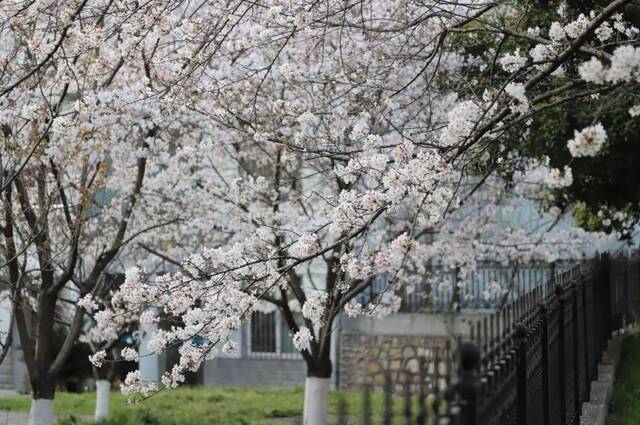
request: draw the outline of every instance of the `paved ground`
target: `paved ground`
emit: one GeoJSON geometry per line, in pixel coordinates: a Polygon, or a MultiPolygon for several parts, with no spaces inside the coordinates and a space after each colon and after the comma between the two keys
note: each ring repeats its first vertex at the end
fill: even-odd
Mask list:
{"type": "Polygon", "coordinates": [[[0,398],[9,398],[17,396],[21,395],[19,393],[13,390],[5,389],[0,389],[0,398]]]}
{"type": "MultiPolygon", "coordinates": [[[[28,412],[9,412],[0,410],[0,425],[28,425],[29,421],[29,416],[28,412]]],[[[0,398],[20,396],[16,391],[4,389],[0,389],[0,398]]]]}
{"type": "MultiPolygon", "coordinates": [[[[29,414],[26,412],[14,412],[0,411],[0,425],[28,425],[29,421],[29,414]]],[[[85,419],[92,419],[89,417],[82,417],[85,419]]],[[[67,415],[58,415],[58,417],[62,416],[63,417],[67,415]]]]}
{"type": "Polygon", "coordinates": [[[12,412],[0,411],[0,425],[28,425],[29,417],[28,413],[20,412],[12,412]]]}
{"type": "MultiPolygon", "coordinates": [[[[12,412],[0,411],[0,425],[28,425],[28,413],[20,412],[12,412]]],[[[14,397],[18,395],[18,393],[12,390],[0,389],[0,398],[10,397],[14,397]]]]}

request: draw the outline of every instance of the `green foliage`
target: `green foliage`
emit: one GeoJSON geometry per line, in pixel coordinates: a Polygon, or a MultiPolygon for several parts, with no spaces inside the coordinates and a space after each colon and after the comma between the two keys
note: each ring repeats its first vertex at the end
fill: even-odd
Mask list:
{"type": "Polygon", "coordinates": [[[607,421],[607,425],[635,425],[640,423],[640,361],[640,335],[635,335],[624,339],[622,349],[621,362],[616,384],[613,393],[610,406],[610,413],[607,421]]]}
{"type": "Polygon", "coordinates": [[[613,210],[626,212],[637,220],[640,215],[640,176],[640,119],[630,117],[628,110],[638,102],[637,97],[626,88],[619,88],[598,99],[585,98],[573,100],[551,108],[535,117],[528,140],[522,152],[526,156],[539,158],[545,155],[550,157],[551,166],[562,168],[565,164],[569,164],[573,172],[574,181],[572,185],[555,194],[555,205],[563,209],[572,206],[577,213],[578,224],[589,230],[611,231],[621,227],[615,222],[605,226],[597,216],[599,209],[604,206],[613,210]],[[604,151],[592,158],[571,158],[566,145],[568,140],[574,138],[574,132],[597,122],[601,122],[607,131],[608,141],[604,151]]]}
{"type": "MultiPolygon", "coordinates": [[[[589,84],[577,84],[573,89],[550,97],[535,106],[536,112],[529,127],[522,121],[507,127],[497,142],[486,147],[490,160],[483,156],[478,156],[478,163],[472,165],[480,175],[495,168],[507,181],[519,167],[501,166],[495,161],[500,157],[504,157],[511,151],[517,151],[521,156],[531,158],[549,157],[551,166],[562,169],[566,164],[572,168],[573,180],[571,187],[555,191],[549,199],[542,200],[542,207],[558,207],[562,210],[572,209],[576,214],[577,224],[591,231],[621,232],[623,238],[629,237],[630,224],[625,218],[610,220],[597,216],[600,209],[623,212],[634,222],[640,221],[640,119],[631,117],[628,112],[631,107],[640,103],[636,85],[621,85],[592,99],[589,84]],[[571,158],[566,142],[574,137],[574,130],[579,130],[601,122],[608,134],[606,149],[594,158],[571,158]]],[[[562,0],[519,0],[518,21],[508,24],[522,34],[529,28],[540,27],[543,31],[541,36],[546,37],[546,30],[552,22],[562,20],[557,11],[562,0]]],[[[483,34],[471,37],[465,34],[460,36],[465,53],[496,56],[519,49],[525,55],[536,43],[523,37],[509,36],[499,38],[492,34],[483,34]]],[[[527,93],[531,100],[577,80],[577,69],[570,62],[564,69],[564,75],[539,86],[534,93],[527,93]]],[[[488,82],[491,87],[497,88],[506,83],[510,75],[495,66],[474,73],[473,77],[481,84],[488,82]]],[[[603,3],[596,0],[568,0],[570,16],[600,9],[603,3]]],[[[578,53],[578,62],[589,59],[589,55],[578,53]]]]}
{"type": "MultiPolygon", "coordinates": [[[[548,198],[539,200],[542,208],[557,207],[564,211],[571,209],[576,212],[576,224],[592,231],[619,232],[621,238],[629,238],[634,223],[640,220],[640,119],[630,117],[629,108],[640,103],[637,85],[629,84],[616,87],[593,99],[590,85],[578,82],[576,64],[588,59],[589,54],[577,53],[577,61],[567,63],[563,69],[564,75],[542,83],[533,92],[527,93],[531,100],[556,90],[556,94],[535,105],[530,126],[518,118],[506,126],[496,143],[488,143],[474,161],[467,165],[469,171],[483,175],[495,170],[509,182],[514,171],[520,171],[524,164],[501,161],[513,151],[523,158],[535,158],[550,157],[550,166],[561,169],[569,164],[573,175],[573,184],[567,188],[550,192],[548,198]],[[605,150],[593,158],[571,158],[566,143],[574,137],[574,131],[593,125],[601,122],[609,135],[605,150]],[[576,84],[569,90],[558,90],[571,83],[576,84]],[[603,209],[604,216],[597,215],[603,209]],[[613,213],[624,212],[624,216],[613,213]]],[[[500,36],[494,33],[477,31],[472,22],[461,32],[453,36],[462,53],[483,58],[483,62],[492,65],[479,69],[471,64],[465,72],[469,75],[459,81],[474,81],[465,95],[465,83],[455,89],[466,97],[478,97],[482,91],[478,87],[485,87],[498,90],[514,77],[500,68],[496,60],[505,53],[518,49],[523,56],[538,42],[519,35],[500,36]]],[[[558,12],[562,0],[519,0],[516,5],[517,13],[504,15],[504,25],[514,29],[515,33],[525,35],[528,28],[541,28],[541,37],[547,38],[547,30],[554,21],[563,21],[558,12]]],[[[598,0],[567,0],[569,16],[600,9],[603,3],[598,0]]],[[[516,75],[517,81],[531,76],[516,75]]]]}

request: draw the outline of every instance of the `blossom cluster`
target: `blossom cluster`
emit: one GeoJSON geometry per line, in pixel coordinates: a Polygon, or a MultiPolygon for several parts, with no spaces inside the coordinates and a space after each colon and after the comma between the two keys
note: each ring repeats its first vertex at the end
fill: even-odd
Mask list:
{"type": "Polygon", "coordinates": [[[596,155],[601,151],[607,140],[607,134],[602,124],[599,123],[595,125],[587,127],[579,131],[575,130],[574,138],[568,141],[567,148],[573,157],[591,157],[596,155]]]}

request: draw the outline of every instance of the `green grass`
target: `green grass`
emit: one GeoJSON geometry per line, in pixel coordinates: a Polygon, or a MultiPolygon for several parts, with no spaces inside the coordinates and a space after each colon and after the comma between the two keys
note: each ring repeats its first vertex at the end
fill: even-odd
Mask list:
{"type": "MultiPolygon", "coordinates": [[[[241,388],[185,387],[174,390],[161,392],[146,400],[133,404],[129,404],[126,397],[118,392],[112,392],[110,404],[110,418],[103,425],[280,425],[286,424],[295,425],[302,414],[303,400],[303,388],[241,388]]],[[[89,416],[93,415],[95,403],[95,393],[76,394],[72,393],[57,392],[54,404],[55,414],[64,415],[89,416]]],[[[336,414],[339,395],[345,399],[348,414],[353,418],[360,417],[362,409],[362,398],[361,394],[331,392],[330,396],[329,409],[331,414],[336,414]]],[[[30,396],[0,399],[0,410],[21,411],[30,411],[30,396]]],[[[372,399],[373,417],[380,418],[382,411],[382,398],[380,394],[373,394],[372,399]]],[[[73,418],[60,420],[59,425],[86,423],[80,419],[73,418]]],[[[401,415],[403,402],[397,398],[394,402],[394,410],[397,416],[401,415]]]]}
{"type": "Polygon", "coordinates": [[[640,424],[640,335],[635,335],[625,339],[622,346],[621,361],[616,382],[612,396],[609,415],[607,421],[607,425],[636,425],[640,424]]]}

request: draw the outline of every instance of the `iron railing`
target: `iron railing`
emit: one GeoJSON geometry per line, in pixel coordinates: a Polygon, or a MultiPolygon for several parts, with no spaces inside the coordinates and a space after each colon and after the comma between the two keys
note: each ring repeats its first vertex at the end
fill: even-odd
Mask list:
{"type": "MultiPolygon", "coordinates": [[[[597,378],[598,366],[613,331],[636,319],[636,301],[640,296],[640,256],[617,256],[613,258],[605,255],[582,263],[572,268],[554,274],[543,284],[536,286],[516,300],[511,301],[503,308],[473,323],[470,339],[459,343],[454,362],[452,349],[434,353],[435,359],[423,357],[417,367],[377,372],[378,378],[368,379],[364,384],[364,399],[360,423],[404,424],[508,425],[579,425],[582,402],[589,401],[591,384],[597,378]],[[382,389],[383,397],[378,406],[372,406],[371,395],[377,387],[382,389]],[[438,366],[444,362],[448,366],[443,370],[438,366]]],[[[343,406],[339,409],[339,423],[347,423],[343,406]]],[[[350,417],[348,423],[359,423],[350,417]]]]}
{"type": "MultiPolygon", "coordinates": [[[[576,262],[561,261],[554,263],[537,263],[514,265],[504,265],[492,262],[482,262],[466,276],[462,276],[459,269],[438,265],[430,265],[423,280],[404,290],[399,294],[402,300],[400,311],[406,313],[435,312],[466,309],[476,310],[500,308],[547,282],[554,273],[570,269],[576,262]]],[[[363,304],[373,303],[386,291],[393,290],[386,280],[381,278],[372,283],[366,291],[358,297],[357,301],[363,304]]]]}

